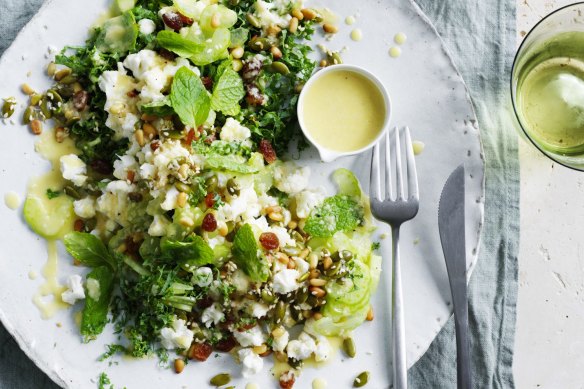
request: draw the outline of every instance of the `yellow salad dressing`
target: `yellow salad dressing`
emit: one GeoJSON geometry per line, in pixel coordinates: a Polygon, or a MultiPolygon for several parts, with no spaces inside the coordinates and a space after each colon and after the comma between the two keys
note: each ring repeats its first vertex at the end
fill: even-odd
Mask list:
{"type": "Polygon", "coordinates": [[[64,183],[60,170],[60,157],[65,154],[76,153],[76,149],[72,140],[68,138],[62,143],[56,143],[53,131],[45,131],[35,145],[35,150],[52,164],[50,171],[43,175],[32,179],[29,183],[27,197],[25,203],[25,217],[33,217],[35,221],[35,226],[42,231],[35,231],[47,238],[47,260],[41,272],[44,280],[33,297],[33,302],[40,311],[43,319],[51,318],[60,309],[70,306],[62,301],[61,295],[67,288],[58,282],[58,266],[57,241],[72,230],[75,217],[73,212],[72,201],[68,196],[62,195],[52,199],[48,198],[46,194],[47,189],[58,191],[62,190],[64,183]]]}
{"type": "Polygon", "coordinates": [[[370,80],[361,74],[348,70],[341,70],[337,71],[331,71],[315,80],[311,86],[306,92],[304,99],[303,115],[304,127],[317,144],[333,151],[346,152],[355,151],[363,148],[370,144],[382,131],[386,115],[386,109],[383,96],[376,85],[370,80]]]}
{"type": "Polygon", "coordinates": [[[10,191],[12,192],[9,192],[5,193],[4,200],[5,200],[5,204],[9,209],[14,210],[15,210],[20,206],[21,200],[17,193],[10,191]]]}

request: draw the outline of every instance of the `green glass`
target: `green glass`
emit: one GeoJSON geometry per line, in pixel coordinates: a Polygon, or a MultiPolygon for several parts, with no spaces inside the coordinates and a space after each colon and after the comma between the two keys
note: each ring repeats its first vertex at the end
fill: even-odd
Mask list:
{"type": "Polygon", "coordinates": [[[513,104],[517,118],[526,137],[544,154],[561,164],[579,170],[584,170],[584,3],[578,3],[560,9],[546,17],[531,30],[524,40],[517,53],[512,70],[511,89],[513,104]]]}

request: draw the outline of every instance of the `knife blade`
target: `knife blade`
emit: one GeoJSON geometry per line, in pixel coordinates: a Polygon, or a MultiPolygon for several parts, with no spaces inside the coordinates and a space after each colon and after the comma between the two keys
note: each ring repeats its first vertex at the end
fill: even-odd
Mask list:
{"type": "Polygon", "coordinates": [[[452,296],[456,334],[457,354],[457,388],[462,389],[471,389],[470,347],[468,333],[468,308],[466,274],[465,220],[465,172],[464,165],[460,165],[453,172],[447,180],[441,194],[438,211],[438,222],[440,238],[446,264],[452,296]]]}

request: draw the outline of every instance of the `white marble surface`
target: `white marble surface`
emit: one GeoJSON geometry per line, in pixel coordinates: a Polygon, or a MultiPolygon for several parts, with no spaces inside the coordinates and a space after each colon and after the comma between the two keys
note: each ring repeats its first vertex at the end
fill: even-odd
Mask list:
{"type": "MultiPolygon", "coordinates": [[[[519,257],[519,296],[514,368],[517,388],[584,389],[584,238],[584,173],[573,171],[551,162],[525,141],[520,141],[521,187],[521,245],[519,257]]],[[[529,29],[546,14],[572,2],[565,0],[518,0],[517,19],[518,44],[529,29]]]]}

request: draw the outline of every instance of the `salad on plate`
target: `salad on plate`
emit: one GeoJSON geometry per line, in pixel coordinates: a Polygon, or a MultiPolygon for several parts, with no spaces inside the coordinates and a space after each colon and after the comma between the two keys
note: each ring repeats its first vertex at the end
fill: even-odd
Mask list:
{"type": "MultiPolygon", "coordinates": [[[[83,306],[79,328],[83,341],[95,340],[110,322],[120,341],[110,346],[104,357],[119,353],[142,358],[156,353],[163,361],[171,360],[177,373],[184,371],[186,360],[204,361],[214,352],[231,353],[242,365],[242,375],[247,378],[260,372],[269,354],[286,367],[278,378],[282,388],[291,388],[306,360],[328,361],[332,354],[331,338],[341,338],[347,355],[356,356],[351,332],[374,315],[369,301],[379,280],[381,261],[370,238],[373,228],[367,200],[352,172],[341,168],[333,174],[338,193],[327,193],[322,187],[311,187],[310,169],[285,158],[290,142],[301,149],[307,145],[299,132],[296,116],[298,94],[315,69],[308,42],[316,31],[336,32],[317,11],[296,0],[116,0],[109,15],[94,28],[84,46],[64,48],[46,68],[54,85],[42,94],[25,85],[24,90],[31,98],[22,118],[36,135],[50,132],[58,162],[59,182],[28,194],[24,207],[25,220],[35,232],[51,241],[61,239],[79,270],[69,276],[59,297],[65,304],[83,306]]],[[[224,386],[231,380],[226,373],[212,379],[224,386]]]]}

